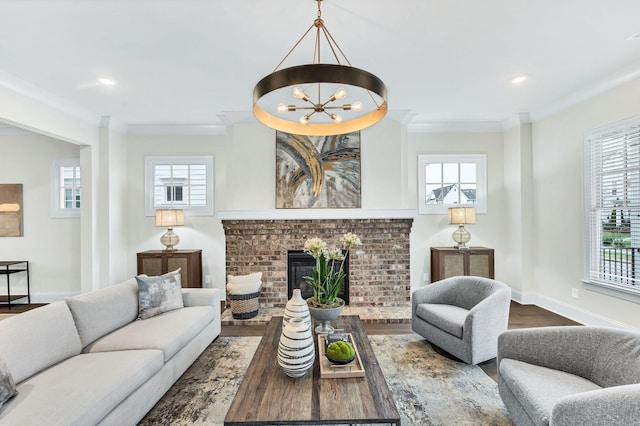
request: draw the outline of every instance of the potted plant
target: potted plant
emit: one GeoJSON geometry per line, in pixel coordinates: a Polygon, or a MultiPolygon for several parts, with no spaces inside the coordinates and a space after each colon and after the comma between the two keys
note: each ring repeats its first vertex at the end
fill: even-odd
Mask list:
{"type": "Polygon", "coordinates": [[[315,261],[311,276],[304,277],[307,282],[313,289],[314,295],[306,300],[311,315],[323,324],[315,328],[316,333],[332,333],[334,329],[329,325],[330,321],[338,317],[345,303],[338,295],[343,280],[345,276],[344,267],[344,261],[347,257],[351,248],[362,245],[360,238],[355,234],[350,232],[343,235],[340,240],[342,247],[329,247],[321,238],[308,238],[304,245],[304,252],[314,257],[315,261]],[[334,268],[336,260],[341,263],[339,268],[334,268]]]}

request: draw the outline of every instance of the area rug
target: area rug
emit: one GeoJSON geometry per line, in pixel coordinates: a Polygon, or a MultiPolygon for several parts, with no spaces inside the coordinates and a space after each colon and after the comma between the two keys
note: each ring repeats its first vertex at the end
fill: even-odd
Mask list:
{"type": "MultiPolygon", "coordinates": [[[[429,344],[416,334],[386,336],[369,336],[370,340],[402,418],[402,425],[511,425],[497,390],[497,384],[477,366],[471,366],[448,359],[436,353],[429,344]]],[[[227,411],[242,380],[243,376],[260,341],[260,337],[220,337],[203,353],[139,424],[144,426],[159,425],[222,425],[227,411]]]]}

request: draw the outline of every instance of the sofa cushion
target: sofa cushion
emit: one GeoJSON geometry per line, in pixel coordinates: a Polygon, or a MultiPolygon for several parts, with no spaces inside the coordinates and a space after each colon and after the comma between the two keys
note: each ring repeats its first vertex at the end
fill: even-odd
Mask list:
{"type": "Polygon", "coordinates": [[[136,280],[133,278],[119,284],[65,299],[74,318],[83,347],[103,336],[135,320],[138,314],[138,289],[136,280]]]}
{"type": "Polygon", "coordinates": [[[147,277],[149,276],[140,276],[136,277],[139,290],[139,308],[138,319],[146,319],[184,306],[182,297],[180,269],[160,276],[147,277]]]}
{"type": "Polygon", "coordinates": [[[601,387],[586,379],[572,374],[507,358],[500,360],[499,374],[504,382],[519,401],[524,409],[535,424],[549,424],[550,416],[553,408],[559,399],[578,393],[601,389],[601,387]]]}
{"type": "Polygon", "coordinates": [[[16,394],[16,387],[12,376],[6,365],[2,359],[0,359],[0,409],[4,403],[16,394]]]}
{"type": "Polygon", "coordinates": [[[14,379],[17,384],[46,368],[81,352],[82,346],[72,315],[65,301],[57,301],[47,305],[16,315],[0,321],[0,356],[5,362],[14,379]]]}
{"type": "Polygon", "coordinates": [[[417,306],[416,311],[416,315],[420,318],[438,328],[456,337],[462,339],[465,320],[469,311],[463,308],[451,305],[443,304],[434,304],[422,303],[417,306]]]}
{"type": "Polygon", "coordinates": [[[143,321],[136,321],[98,340],[85,348],[84,352],[94,353],[98,352],[139,349],[158,349],[163,351],[165,363],[172,358],[177,352],[205,328],[214,318],[214,308],[210,306],[196,306],[170,311],[143,321]]]}
{"type": "Polygon", "coordinates": [[[154,350],[137,350],[91,354],[84,354],[72,357],[18,385],[18,395],[7,403],[0,413],[0,424],[27,425],[95,425],[116,406],[164,367],[162,351],[154,350]]]}

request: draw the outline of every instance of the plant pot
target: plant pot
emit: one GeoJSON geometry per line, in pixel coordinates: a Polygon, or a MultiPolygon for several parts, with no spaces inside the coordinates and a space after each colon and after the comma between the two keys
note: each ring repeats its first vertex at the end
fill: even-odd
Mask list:
{"type": "Polygon", "coordinates": [[[330,321],[335,320],[340,314],[345,304],[344,300],[337,298],[336,300],[340,302],[340,306],[328,308],[322,307],[315,307],[308,303],[310,299],[307,299],[307,302],[311,316],[317,321],[321,323],[321,325],[319,325],[315,328],[315,332],[319,334],[330,334],[334,332],[334,328],[330,325],[330,321]]]}

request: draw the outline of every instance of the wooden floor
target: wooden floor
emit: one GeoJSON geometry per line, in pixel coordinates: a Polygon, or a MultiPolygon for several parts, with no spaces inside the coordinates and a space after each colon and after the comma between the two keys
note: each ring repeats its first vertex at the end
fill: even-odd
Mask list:
{"type": "MultiPolygon", "coordinates": [[[[523,305],[512,301],[511,305],[508,329],[514,329],[536,327],[556,326],[567,325],[581,325],[581,324],[534,305],[523,305]]],[[[365,324],[364,327],[367,333],[371,335],[406,334],[412,333],[410,322],[400,324],[365,324]]],[[[221,336],[261,336],[267,326],[261,325],[243,325],[239,326],[223,326],[221,336]]],[[[479,365],[487,375],[497,380],[496,364],[495,359],[479,365]]]]}

